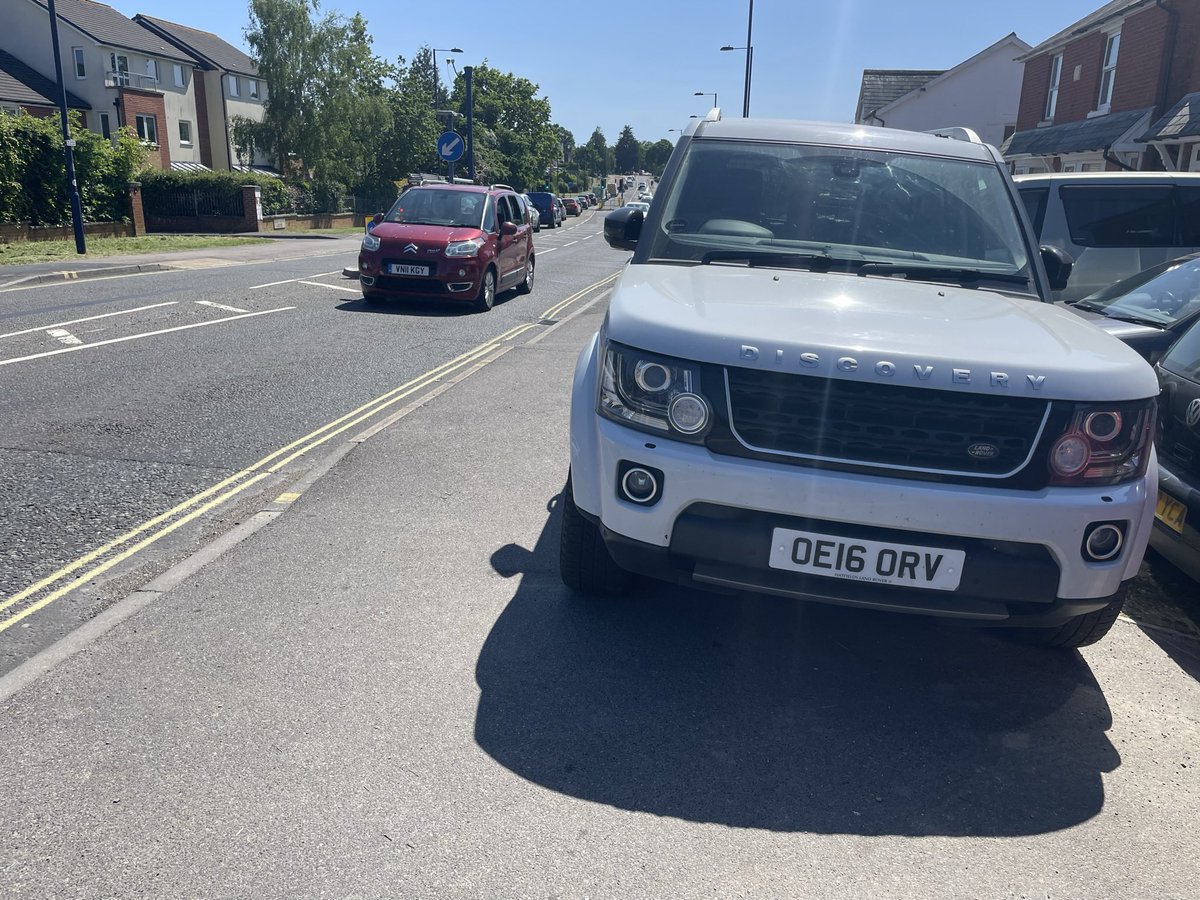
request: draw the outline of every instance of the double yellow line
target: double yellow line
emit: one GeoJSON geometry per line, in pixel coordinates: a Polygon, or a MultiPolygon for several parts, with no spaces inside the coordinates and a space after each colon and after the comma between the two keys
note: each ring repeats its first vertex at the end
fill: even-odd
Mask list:
{"type": "MultiPolygon", "coordinates": [[[[543,324],[539,322],[517,326],[370,401],[283,447],[247,467],[28,586],[0,602],[0,632],[4,631],[197,518],[220,506],[304,455],[436,382],[471,366],[528,330],[543,324]]],[[[615,274],[585,288],[543,313],[542,320],[548,319],[593,291],[616,279],[615,274]]]]}

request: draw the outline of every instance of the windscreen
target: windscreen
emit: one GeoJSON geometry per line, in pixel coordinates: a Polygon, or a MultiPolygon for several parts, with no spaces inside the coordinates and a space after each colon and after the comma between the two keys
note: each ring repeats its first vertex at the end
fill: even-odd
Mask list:
{"type": "Polygon", "coordinates": [[[1080,304],[1083,308],[1101,311],[1110,316],[1129,317],[1155,324],[1168,326],[1200,315],[1200,258],[1182,261],[1176,260],[1149,269],[1129,279],[1119,282],[1084,299],[1080,304]]]}
{"type": "Polygon", "coordinates": [[[782,255],[824,253],[835,259],[864,262],[919,262],[942,266],[969,267],[1005,275],[1028,275],[1029,258],[1012,197],[998,167],[964,160],[867,149],[719,140],[693,140],[668,193],[655,201],[664,208],[652,234],[648,234],[649,260],[702,261],[708,252],[748,249],[782,255]]]}
{"type": "Polygon", "coordinates": [[[447,190],[432,188],[413,188],[401,195],[385,218],[386,222],[461,227],[480,228],[487,198],[485,194],[459,190],[447,190]]]}

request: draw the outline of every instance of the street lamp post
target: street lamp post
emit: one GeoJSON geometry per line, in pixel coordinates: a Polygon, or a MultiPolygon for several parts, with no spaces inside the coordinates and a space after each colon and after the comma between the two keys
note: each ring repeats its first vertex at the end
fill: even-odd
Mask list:
{"type": "Polygon", "coordinates": [[[464,51],[460,48],[431,48],[434,74],[434,106],[435,112],[438,110],[440,97],[440,80],[438,72],[437,61],[436,56],[437,52],[442,52],[463,53],[464,51]]]}
{"type": "Polygon", "coordinates": [[[713,108],[717,107],[717,92],[702,92],[698,91],[694,92],[694,96],[707,96],[711,93],[713,97],[713,102],[712,104],[713,108]]]}
{"type": "Polygon", "coordinates": [[[727,45],[720,48],[721,51],[745,50],[746,54],[744,85],[743,118],[749,117],[753,57],[752,34],[753,12],[754,0],[749,0],[747,39],[745,47],[738,47],[727,45]]]}

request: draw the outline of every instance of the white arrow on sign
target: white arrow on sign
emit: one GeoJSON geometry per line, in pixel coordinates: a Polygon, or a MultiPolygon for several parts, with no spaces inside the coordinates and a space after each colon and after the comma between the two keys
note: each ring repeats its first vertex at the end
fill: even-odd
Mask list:
{"type": "Polygon", "coordinates": [[[462,139],[456,136],[444,144],[442,148],[442,154],[445,155],[449,154],[455,150],[462,139]]]}

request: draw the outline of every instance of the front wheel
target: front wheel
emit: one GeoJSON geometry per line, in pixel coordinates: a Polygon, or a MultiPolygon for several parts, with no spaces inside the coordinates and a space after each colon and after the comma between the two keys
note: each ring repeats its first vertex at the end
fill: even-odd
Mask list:
{"type": "Polygon", "coordinates": [[[494,271],[489,268],[484,274],[479,291],[474,302],[474,305],[477,311],[484,312],[490,311],[494,307],[496,291],[496,283],[494,271]]]}
{"type": "Polygon", "coordinates": [[[614,562],[605,545],[598,526],[584,517],[575,504],[571,478],[569,474],[567,482],[560,496],[561,515],[560,538],[560,576],[564,584],[574,592],[587,596],[604,596],[615,597],[623,595],[629,587],[630,576],[614,562]]]}
{"type": "Polygon", "coordinates": [[[1047,628],[1019,628],[1011,630],[1012,636],[1023,643],[1046,647],[1066,649],[1076,649],[1096,643],[1106,635],[1116,621],[1123,607],[1128,588],[1123,587],[1113,600],[1099,610],[1072,618],[1057,627],[1047,628]]]}

